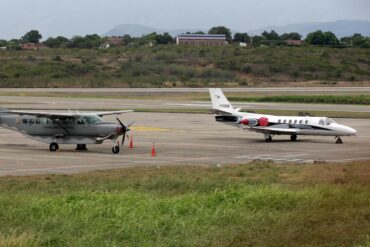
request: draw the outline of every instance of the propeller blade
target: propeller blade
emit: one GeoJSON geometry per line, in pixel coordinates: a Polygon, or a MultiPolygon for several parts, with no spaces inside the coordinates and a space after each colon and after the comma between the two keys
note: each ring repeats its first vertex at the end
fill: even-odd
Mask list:
{"type": "Polygon", "coordinates": [[[135,121],[131,122],[127,127],[129,128],[130,127],[135,123],[137,122],[135,121]]]}
{"type": "Polygon", "coordinates": [[[122,137],[122,146],[124,146],[124,145],[126,134],[124,133],[122,137]]]}
{"type": "Polygon", "coordinates": [[[128,128],[122,123],[118,117],[116,118],[117,120],[123,128],[124,129],[128,128]]]}

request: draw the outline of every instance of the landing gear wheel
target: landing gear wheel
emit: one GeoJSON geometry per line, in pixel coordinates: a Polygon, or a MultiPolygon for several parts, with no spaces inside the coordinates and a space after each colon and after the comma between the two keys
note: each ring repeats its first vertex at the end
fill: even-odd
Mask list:
{"type": "Polygon", "coordinates": [[[297,135],[291,135],[290,140],[292,141],[296,141],[297,139],[297,135]]]}
{"type": "Polygon", "coordinates": [[[340,137],[336,137],[336,144],[343,144],[343,142],[341,138],[340,137]]]}
{"type": "Polygon", "coordinates": [[[86,144],[77,144],[76,150],[79,151],[86,151],[87,149],[86,144]]]}
{"type": "Polygon", "coordinates": [[[266,137],[265,138],[266,142],[271,142],[272,140],[272,136],[270,135],[266,137]]]}
{"type": "Polygon", "coordinates": [[[117,154],[120,152],[120,147],[118,146],[113,146],[112,149],[112,153],[117,154]]]}
{"type": "Polygon", "coordinates": [[[58,150],[59,149],[59,145],[56,143],[51,143],[49,147],[49,150],[52,152],[54,152],[58,150]]]}

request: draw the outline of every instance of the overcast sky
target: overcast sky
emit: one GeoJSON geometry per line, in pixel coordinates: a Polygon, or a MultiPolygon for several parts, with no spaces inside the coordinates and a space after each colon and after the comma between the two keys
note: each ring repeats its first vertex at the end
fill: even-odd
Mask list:
{"type": "Polygon", "coordinates": [[[171,28],[207,29],[216,25],[225,25],[233,30],[246,31],[271,25],[282,25],[306,22],[322,22],[338,20],[370,20],[370,0],[267,0],[138,0],[0,0],[0,39],[20,38],[23,34],[32,29],[40,30],[44,38],[60,35],[70,37],[77,34],[81,35],[93,33],[101,34],[120,24],[140,24],[160,28],[171,28]]]}

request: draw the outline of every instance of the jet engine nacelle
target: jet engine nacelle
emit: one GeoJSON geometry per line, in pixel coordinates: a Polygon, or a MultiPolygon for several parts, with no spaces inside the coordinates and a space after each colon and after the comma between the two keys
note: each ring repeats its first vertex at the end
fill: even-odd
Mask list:
{"type": "Polygon", "coordinates": [[[241,124],[251,126],[257,126],[258,124],[258,120],[254,118],[244,118],[238,122],[241,124]]]}
{"type": "Polygon", "coordinates": [[[247,125],[252,127],[257,126],[265,127],[269,125],[269,123],[268,118],[264,117],[262,117],[258,119],[252,118],[244,118],[238,122],[241,124],[246,125],[247,125]]]}

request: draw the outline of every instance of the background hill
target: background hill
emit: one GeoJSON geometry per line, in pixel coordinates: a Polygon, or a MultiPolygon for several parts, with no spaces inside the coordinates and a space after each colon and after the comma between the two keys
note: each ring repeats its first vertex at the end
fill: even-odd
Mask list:
{"type": "MultiPolygon", "coordinates": [[[[258,35],[267,29],[267,31],[274,30],[280,34],[285,33],[293,32],[297,32],[305,36],[309,33],[317,30],[328,31],[335,33],[338,37],[342,37],[351,36],[355,33],[359,33],[365,36],[370,36],[370,21],[342,20],[338,21],[330,22],[317,22],[307,23],[293,24],[282,26],[268,26],[260,29],[250,30],[246,27],[246,30],[241,30],[233,31],[233,33],[238,32],[248,32],[249,34],[258,35]]],[[[181,33],[201,31],[206,32],[209,30],[207,29],[185,29],[187,28],[179,29],[169,29],[149,27],[147,26],[135,24],[123,24],[115,27],[103,34],[105,36],[122,36],[128,34],[133,37],[137,37],[154,32],[161,33],[167,32],[171,34],[171,36],[176,36],[181,33]]]]}
{"type": "Polygon", "coordinates": [[[280,34],[284,33],[297,32],[304,36],[311,32],[318,30],[326,31],[330,31],[336,34],[336,36],[341,37],[351,36],[355,33],[359,33],[365,36],[370,36],[370,21],[363,21],[343,20],[338,21],[330,22],[319,22],[307,23],[293,24],[282,26],[270,26],[259,29],[251,30],[248,32],[255,35],[260,34],[265,30],[269,30],[267,31],[274,30],[280,34]]]}
{"type": "Polygon", "coordinates": [[[107,36],[122,36],[126,34],[127,34],[133,37],[140,37],[147,34],[155,32],[158,33],[163,33],[167,32],[172,36],[176,36],[183,33],[190,32],[194,32],[201,31],[206,32],[209,30],[199,29],[170,29],[158,28],[150,27],[142,25],[134,24],[124,24],[116,26],[107,32],[102,35],[107,36]]]}

